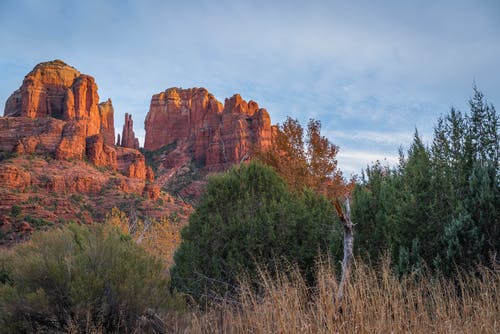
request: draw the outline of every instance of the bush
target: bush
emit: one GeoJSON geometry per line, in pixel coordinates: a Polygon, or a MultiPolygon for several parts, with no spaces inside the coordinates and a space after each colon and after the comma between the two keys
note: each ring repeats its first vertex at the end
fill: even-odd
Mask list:
{"type": "Polygon", "coordinates": [[[183,230],[181,244],[174,257],[175,264],[171,270],[172,285],[177,289],[186,292],[199,299],[213,293],[218,294],[234,293],[239,276],[246,275],[251,279],[258,277],[257,267],[275,272],[287,263],[296,263],[309,280],[314,277],[314,262],[318,253],[327,253],[330,249],[335,257],[341,249],[341,236],[332,207],[325,199],[307,190],[300,195],[290,193],[284,181],[270,168],[256,162],[234,168],[228,172],[211,178],[196,210],[190,217],[189,225],[183,230]]]}
{"type": "Polygon", "coordinates": [[[14,218],[18,218],[22,212],[22,208],[21,207],[17,205],[14,205],[11,207],[10,216],[14,218]]]}
{"type": "Polygon", "coordinates": [[[168,289],[168,281],[161,263],[115,230],[106,230],[101,227],[85,227],[72,224],[65,228],[34,234],[32,242],[17,246],[7,258],[0,285],[0,327],[11,332],[55,332],[72,330],[78,332],[105,331],[114,331],[127,332],[139,326],[144,319],[173,307],[175,301],[168,289]]]}

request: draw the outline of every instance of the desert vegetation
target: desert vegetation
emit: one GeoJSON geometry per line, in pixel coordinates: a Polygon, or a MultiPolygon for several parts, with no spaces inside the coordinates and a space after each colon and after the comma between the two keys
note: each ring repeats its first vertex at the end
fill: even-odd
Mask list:
{"type": "Polygon", "coordinates": [[[319,261],[316,268],[316,285],[309,286],[298,268],[293,267],[288,271],[271,275],[267,272],[260,272],[259,293],[246,281],[242,282],[236,299],[227,298],[212,306],[207,313],[193,314],[187,332],[196,333],[402,333],[496,333],[499,329],[498,313],[500,309],[500,276],[497,269],[478,267],[475,274],[461,273],[451,279],[433,275],[426,271],[414,272],[400,276],[394,274],[394,269],[385,257],[378,266],[357,260],[348,284],[342,309],[336,309],[334,301],[338,287],[338,276],[332,263],[328,261],[319,261]]]}
{"type": "MultiPolygon", "coordinates": [[[[211,177],[186,227],[180,232],[174,216],[160,220],[136,217],[114,208],[108,215],[104,225],[79,226],[73,224],[35,233],[32,240],[1,253],[0,264],[0,325],[4,332],[46,332],[215,333],[498,333],[500,329],[500,276],[498,254],[500,249],[499,128],[496,111],[475,88],[468,113],[452,109],[438,120],[431,144],[427,146],[417,131],[408,152],[402,150],[397,167],[375,163],[367,168],[357,180],[345,181],[336,165],[337,147],[321,134],[321,123],[311,119],[305,133],[298,121],[290,119],[278,127],[279,139],[276,149],[258,154],[259,160],[235,166],[228,171],[211,177]],[[354,229],[354,260],[341,300],[338,293],[342,269],[343,233],[341,219],[332,204],[345,195],[350,199],[354,229]]],[[[12,215],[19,216],[19,210],[13,206],[12,215]]]]}
{"type": "Polygon", "coordinates": [[[89,332],[128,331],[138,328],[155,326],[155,316],[158,311],[168,309],[175,304],[175,298],[168,289],[168,279],[163,264],[138,246],[127,236],[118,231],[100,226],[89,227],[74,225],[70,225],[66,227],[36,234],[30,242],[18,246],[10,252],[2,252],[1,264],[0,309],[0,327],[3,332],[89,332]]]}

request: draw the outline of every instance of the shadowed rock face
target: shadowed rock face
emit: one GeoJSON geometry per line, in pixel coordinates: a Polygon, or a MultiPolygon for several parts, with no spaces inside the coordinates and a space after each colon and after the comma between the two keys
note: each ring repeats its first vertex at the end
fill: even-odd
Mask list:
{"type": "MultiPolygon", "coordinates": [[[[249,159],[254,148],[264,150],[272,146],[272,132],[269,114],[254,101],[247,102],[237,94],[225,101],[224,106],[211,94],[205,88],[195,88],[189,89],[171,88],[152,97],[150,108],[145,121],[145,150],[152,151],[175,142],[178,148],[183,150],[185,155],[193,157],[195,161],[209,170],[213,171],[222,170],[233,164],[249,159]]],[[[181,152],[174,152],[175,156],[182,156],[181,152]]],[[[173,160],[174,165],[183,158],[173,160]]]]}

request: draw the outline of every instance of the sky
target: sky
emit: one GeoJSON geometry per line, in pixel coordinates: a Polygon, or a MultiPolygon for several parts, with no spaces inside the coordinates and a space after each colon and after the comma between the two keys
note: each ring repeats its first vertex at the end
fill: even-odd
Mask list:
{"type": "Polygon", "coordinates": [[[338,165],[347,177],[377,160],[396,163],[399,147],[408,148],[416,128],[428,144],[432,139],[433,127],[439,116],[448,112],[452,105],[466,112],[474,83],[496,107],[500,106],[500,0],[341,1],[289,0],[259,1],[176,1],[118,0],[114,1],[38,0],[0,0],[0,106],[4,106],[9,95],[20,86],[25,75],[39,62],[60,59],[95,78],[101,102],[111,97],[115,110],[115,128],[121,132],[125,112],[133,115],[135,133],[143,143],[144,123],[152,95],[171,87],[205,87],[221,101],[239,92],[245,100],[254,100],[269,111],[273,123],[283,122],[288,116],[298,119],[304,126],[310,118],[321,120],[323,134],[340,147],[338,165]]]}

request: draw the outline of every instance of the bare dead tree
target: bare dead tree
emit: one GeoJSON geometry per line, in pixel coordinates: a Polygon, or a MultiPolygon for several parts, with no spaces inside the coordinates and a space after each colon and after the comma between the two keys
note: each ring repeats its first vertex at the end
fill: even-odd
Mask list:
{"type": "Polygon", "coordinates": [[[351,220],[350,213],[351,215],[350,208],[349,198],[346,196],[345,203],[345,213],[338,199],[334,202],[334,206],[336,210],[338,216],[343,225],[344,229],[343,255],[341,280],[339,286],[337,296],[337,306],[340,310],[345,287],[348,281],[350,276],[353,258],[353,247],[354,243],[353,228],[354,225],[351,220]]]}
{"type": "Polygon", "coordinates": [[[144,218],[142,225],[134,209],[131,209],[130,213],[130,217],[128,223],[128,234],[134,237],[138,235],[136,242],[138,245],[142,242],[144,237],[152,225],[152,221],[150,219],[144,218]]]}

